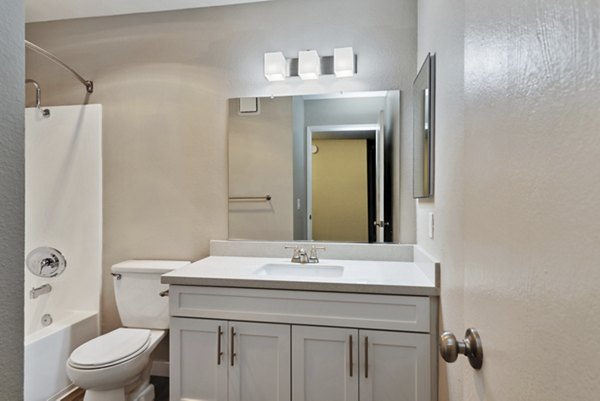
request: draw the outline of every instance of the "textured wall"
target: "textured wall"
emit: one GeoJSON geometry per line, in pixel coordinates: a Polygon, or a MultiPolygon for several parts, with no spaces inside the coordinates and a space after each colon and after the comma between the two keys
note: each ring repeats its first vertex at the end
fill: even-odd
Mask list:
{"type": "Polygon", "coordinates": [[[0,355],[2,360],[0,400],[15,401],[22,399],[23,342],[23,305],[24,195],[24,61],[23,30],[24,20],[22,0],[3,0],[0,4],[0,164],[0,344],[0,355]]]}
{"type": "MultiPolygon", "coordinates": [[[[208,240],[227,238],[227,151],[226,138],[227,98],[235,97],[398,88],[408,93],[416,70],[416,1],[363,0],[279,0],[272,2],[184,11],[31,24],[27,26],[27,38],[52,51],[95,81],[97,90],[88,100],[104,106],[104,218],[103,329],[108,330],[119,324],[114,303],[110,265],[126,258],[165,258],[198,259],[208,254],[208,240]],[[353,45],[359,57],[359,74],[352,79],[323,78],[317,81],[290,80],[269,84],[262,75],[264,51],[281,50],[290,57],[301,49],[314,48],[324,55],[332,54],[333,47],[353,45]]],[[[76,104],[86,100],[82,88],[72,77],[39,56],[28,52],[27,75],[42,83],[44,101],[50,104],[76,104]]],[[[410,104],[403,102],[402,129],[410,133],[410,104]]]]}

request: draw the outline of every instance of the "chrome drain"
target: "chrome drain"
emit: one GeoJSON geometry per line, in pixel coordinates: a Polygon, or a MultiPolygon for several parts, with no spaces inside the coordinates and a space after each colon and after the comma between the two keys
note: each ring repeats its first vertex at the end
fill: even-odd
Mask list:
{"type": "Polygon", "coordinates": [[[51,315],[49,314],[44,314],[41,319],[42,326],[46,327],[52,324],[53,323],[53,319],[51,315]]]}

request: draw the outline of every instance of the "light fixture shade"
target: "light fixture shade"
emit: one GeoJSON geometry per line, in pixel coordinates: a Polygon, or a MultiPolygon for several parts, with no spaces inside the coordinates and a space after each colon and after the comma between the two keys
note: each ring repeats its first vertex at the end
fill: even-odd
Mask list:
{"type": "Polygon", "coordinates": [[[321,63],[320,58],[316,50],[310,50],[306,51],[300,51],[298,59],[298,74],[302,80],[311,80],[318,79],[321,72],[321,63]]]}
{"type": "Polygon", "coordinates": [[[355,70],[355,59],[354,52],[352,47],[347,47],[343,48],[334,48],[334,72],[337,78],[344,77],[353,77],[355,70]]]}
{"type": "Polygon", "coordinates": [[[286,61],[284,56],[282,52],[268,52],[264,54],[264,74],[268,81],[283,81],[286,77],[286,61]]]}

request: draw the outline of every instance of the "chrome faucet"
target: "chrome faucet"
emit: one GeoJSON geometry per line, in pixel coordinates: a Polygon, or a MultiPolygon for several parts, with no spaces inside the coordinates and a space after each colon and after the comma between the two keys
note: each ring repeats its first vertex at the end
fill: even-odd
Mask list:
{"type": "Polygon", "coordinates": [[[30,291],[30,297],[31,299],[35,299],[39,297],[40,295],[50,293],[52,289],[51,285],[49,284],[44,284],[38,287],[33,287],[30,291]]]}
{"type": "Polygon", "coordinates": [[[305,248],[302,248],[298,246],[285,246],[285,249],[293,249],[293,255],[291,259],[291,263],[298,263],[302,264],[313,263],[320,263],[317,255],[317,250],[322,249],[320,250],[325,250],[325,247],[312,246],[310,252],[310,256],[305,248]]]}

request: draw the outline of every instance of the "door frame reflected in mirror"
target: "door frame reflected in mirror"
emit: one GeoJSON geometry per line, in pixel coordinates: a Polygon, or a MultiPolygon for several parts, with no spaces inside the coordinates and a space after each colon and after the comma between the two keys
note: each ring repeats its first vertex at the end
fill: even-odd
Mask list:
{"type": "MultiPolygon", "coordinates": [[[[306,171],[306,191],[307,207],[306,224],[307,240],[313,240],[312,220],[313,210],[313,187],[312,183],[313,175],[313,137],[317,134],[326,134],[333,139],[341,140],[346,139],[374,139],[377,143],[381,130],[381,124],[335,124],[333,125],[307,126],[306,171]],[[367,134],[373,131],[372,135],[367,134]]],[[[383,204],[384,190],[381,186],[383,182],[376,178],[380,175],[376,174],[375,184],[376,190],[376,199],[374,207],[375,211],[375,220],[380,216],[384,216],[383,204]]],[[[376,232],[373,239],[369,234],[369,242],[383,242],[383,232],[379,233],[380,230],[375,230],[376,232]]],[[[379,152],[384,147],[378,147],[376,143],[376,160],[383,159],[379,152]]],[[[374,223],[376,220],[371,221],[371,215],[368,212],[367,225],[374,223]]],[[[368,226],[366,231],[370,231],[368,226]]]]}

